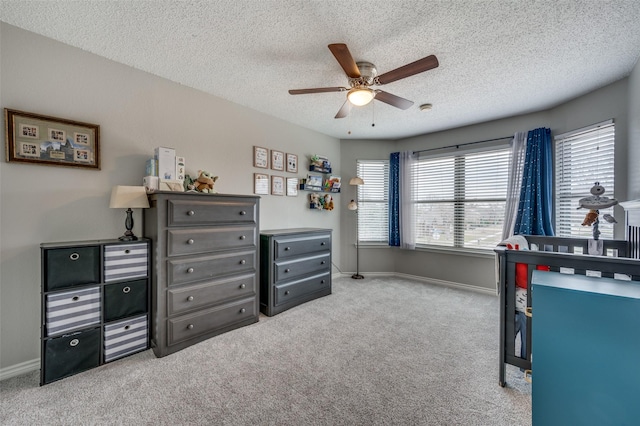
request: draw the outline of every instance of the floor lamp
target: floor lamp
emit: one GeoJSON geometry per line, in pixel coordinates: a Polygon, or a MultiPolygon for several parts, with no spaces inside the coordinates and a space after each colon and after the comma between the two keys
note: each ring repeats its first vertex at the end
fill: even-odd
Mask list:
{"type": "MultiPolygon", "coordinates": [[[[357,201],[358,197],[358,188],[356,188],[356,200],[351,200],[351,201],[347,206],[349,210],[356,211],[356,217],[357,221],[356,230],[356,273],[352,275],[352,279],[362,279],[365,277],[359,273],[359,220],[358,205],[357,201]]],[[[364,182],[360,177],[355,177],[350,180],[349,184],[357,186],[365,184],[364,182]]]]}

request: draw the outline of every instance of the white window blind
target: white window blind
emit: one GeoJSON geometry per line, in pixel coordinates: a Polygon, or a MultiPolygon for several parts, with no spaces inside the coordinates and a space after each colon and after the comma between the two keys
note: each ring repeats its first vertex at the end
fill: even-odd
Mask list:
{"type": "Polygon", "coordinates": [[[469,153],[460,153],[433,158],[421,156],[414,166],[413,170],[415,218],[414,228],[416,235],[416,244],[485,249],[492,249],[500,242],[504,219],[508,176],[509,149],[505,146],[488,151],[469,153]]]}
{"type": "MultiPolygon", "coordinates": [[[[556,137],[555,206],[556,210],[555,219],[556,235],[562,237],[570,237],[593,238],[593,226],[581,226],[588,209],[577,209],[581,198],[591,196],[590,189],[597,181],[606,189],[605,197],[614,198],[614,153],[615,125],[611,120],[590,127],[561,135],[556,137]]],[[[613,239],[613,226],[600,219],[600,238],[607,239],[613,239]]],[[[605,213],[613,214],[613,207],[600,210],[601,215],[605,213]]]]}
{"type": "Polygon", "coordinates": [[[360,242],[388,242],[388,208],[389,186],[389,162],[384,160],[373,161],[357,160],[357,175],[364,180],[364,185],[358,186],[358,237],[360,242]]]}

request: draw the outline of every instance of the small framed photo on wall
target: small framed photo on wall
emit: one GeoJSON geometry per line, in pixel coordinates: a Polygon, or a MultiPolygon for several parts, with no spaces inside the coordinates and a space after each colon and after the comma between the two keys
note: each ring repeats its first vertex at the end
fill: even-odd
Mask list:
{"type": "Polygon", "coordinates": [[[295,178],[287,178],[286,181],[286,195],[289,196],[298,196],[298,178],[293,177],[295,178]]]}
{"type": "Polygon", "coordinates": [[[269,176],[266,174],[258,173],[254,173],[254,193],[260,195],[269,195],[269,176]]]}
{"type": "Polygon", "coordinates": [[[288,153],[286,155],[286,171],[292,173],[297,173],[298,171],[298,156],[294,154],[288,153]]]}
{"type": "Polygon", "coordinates": [[[271,168],[274,170],[284,171],[284,153],[280,151],[272,150],[271,151],[271,168]]]}
{"type": "Polygon", "coordinates": [[[269,160],[268,155],[268,149],[258,146],[254,146],[254,154],[253,163],[254,167],[261,168],[268,168],[268,164],[269,160]]]}
{"type": "Polygon", "coordinates": [[[271,179],[271,194],[274,195],[284,196],[285,195],[284,178],[285,177],[279,176],[272,176],[271,179]]]}

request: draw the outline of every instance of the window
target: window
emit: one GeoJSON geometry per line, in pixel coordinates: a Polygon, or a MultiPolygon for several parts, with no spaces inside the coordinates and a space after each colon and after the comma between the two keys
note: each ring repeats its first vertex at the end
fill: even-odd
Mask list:
{"type": "MultiPolygon", "coordinates": [[[[555,176],[556,180],[555,189],[555,225],[557,237],[570,237],[593,238],[593,227],[581,225],[588,211],[584,209],[577,209],[580,199],[591,195],[590,189],[598,181],[606,190],[604,196],[614,199],[614,149],[615,127],[613,120],[561,135],[555,137],[556,147],[555,151],[556,163],[555,176]]],[[[613,239],[613,226],[601,220],[599,228],[602,238],[613,239]]],[[[612,214],[614,209],[610,208],[599,210],[601,214],[607,213],[612,214]]]]}
{"type": "Polygon", "coordinates": [[[388,197],[389,162],[384,160],[378,161],[371,161],[357,160],[357,175],[362,178],[365,184],[358,186],[358,237],[360,242],[379,242],[388,243],[388,197]]]}
{"type": "Polygon", "coordinates": [[[509,147],[502,146],[488,151],[450,154],[446,156],[421,156],[415,164],[412,172],[414,183],[414,197],[415,203],[414,226],[417,245],[425,244],[450,247],[467,248],[492,249],[501,241],[505,210],[508,177],[509,147]]]}

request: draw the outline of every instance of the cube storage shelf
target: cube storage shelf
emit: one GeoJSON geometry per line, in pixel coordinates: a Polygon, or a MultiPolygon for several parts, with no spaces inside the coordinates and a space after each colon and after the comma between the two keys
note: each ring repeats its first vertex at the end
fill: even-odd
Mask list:
{"type": "Polygon", "coordinates": [[[41,364],[40,385],[47,384],[149,348],[149,284],[150,242],[147,238],[135,241],[103,240],[41,244],[41,364]]]}

